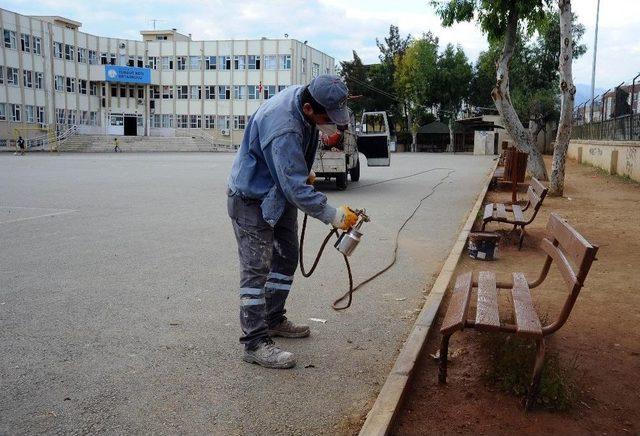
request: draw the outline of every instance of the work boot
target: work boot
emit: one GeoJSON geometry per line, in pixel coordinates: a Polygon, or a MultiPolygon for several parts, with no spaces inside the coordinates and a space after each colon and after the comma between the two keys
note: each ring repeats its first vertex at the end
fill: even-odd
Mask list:
{"type": "Polygon", "coordinates": [[[296,363],[294,355],[289,352],[281,350],[270,338],[265,338],[253,351],[245,348],[243,360],[250,363],[254,363],[267,368],[285,369],[294,367],[296,363]]]}
{"type": "Polygon", "coordinates": [[[268,334],[273,337],[277,336],[289,338],[302,338],[310,336],[310,330],[309,326],[305,325],[297,325],[285,318],[281,323],[269,329],[268,334]]]}

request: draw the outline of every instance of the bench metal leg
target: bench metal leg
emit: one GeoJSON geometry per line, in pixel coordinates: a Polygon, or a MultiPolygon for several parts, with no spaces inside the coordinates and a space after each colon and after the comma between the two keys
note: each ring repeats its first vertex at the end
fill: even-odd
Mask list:
{"type": "Polygon", "coordinates": [[[522,248],[523,242],[525,235],[525,226],[521,226],[521,229],[519,243],[519,250],[523,249],[522,248]]]}
{"type": "Polygon", "coordinates": [[[441,343],[440,353],[439,372],[438,379],[440,383],[446,383],[447,375],[447,370],[448,350],[449,340],[451,335],[443,335],[441,343]]]}
{"type": "Polygon", "coordinates": [[[537,397],[540,379],[543,366],[544,362],[545,352],[545,342],[543,337],[537,341],[537,351],[533,374],[531,383],[525,404],[525,409],[530,410],[534,405],[537,397]]]}
{"type": "Polygon", "coordinates": [[[482,231],[484,232],[485,230],[485,228],[489,221],[483,221],[482,227],[481,230],[482,231]]]}

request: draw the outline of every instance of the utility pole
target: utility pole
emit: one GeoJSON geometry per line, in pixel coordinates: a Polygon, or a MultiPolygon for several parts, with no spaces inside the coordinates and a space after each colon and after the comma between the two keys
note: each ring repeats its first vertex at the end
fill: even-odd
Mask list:
{"type": "MultiPolygon", "coordinates": [[[[593,102],[594,97],[595,83],[596,61],[597,54],[598,34],[599,18],[600,0],[598,0],[597,4],[596,21],[595,29],[594,48],[592,69],[591,92],[591,101],[593,102]]],[[[593,106],[592,104],[591,117],[590,122],[593,122],[593,106]]]]}

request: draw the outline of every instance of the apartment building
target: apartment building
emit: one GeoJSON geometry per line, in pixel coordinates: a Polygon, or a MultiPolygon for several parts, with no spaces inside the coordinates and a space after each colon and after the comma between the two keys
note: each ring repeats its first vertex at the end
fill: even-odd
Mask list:
{"type": "Polygon", "coordinates": [[[248,118],[263,102],[290,85],[305,84],[318,74],[335,73],[335,62],[332,57],[297,40],[263,38],[248,40],[195,41],[175,29],[141,31],[141,41],[96,36],[80,31],[81,23],[58,16],[27,16],[0,9],[0,29],[3,39],[0,51],[0,145],[20,134],[28,138],[43,136],[43,130],[54,128],[59,132],[76,125],[80,134],[171,136],[203,130],[216,139],[236,144],[240,142],[248,118]]]}

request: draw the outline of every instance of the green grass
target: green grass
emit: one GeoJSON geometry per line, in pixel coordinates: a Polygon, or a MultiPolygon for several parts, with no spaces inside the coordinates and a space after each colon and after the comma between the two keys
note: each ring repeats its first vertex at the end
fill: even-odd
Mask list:
{"type": "Polygon", "coordinates": [[[633,179],[627,174],[622,175],[618,174],[611,174],[606,170],[591,163],[587,162],[582,162],[581,165],[589,167],[595,170],[596,173],[601,176],[614,178],[625,183],[636,184],[640,184],[640,182],[638,182],[633,179]]]}
{"type": "MultiPolygon", "coordinates": [[[[483,376],[486,382],[501,390],[523,398],[527,393],[532,375],[536,352],[535,341],[511,335],[490,333],[481,334],[481,345],[490,355],[490,363],[489,368],[483,376]]],[[[577,401],[577,363],[575,359],[569,363],[564,363],[554,351],[549,349],[548,343],[537,400],[537,406],[552,411],[562,411],[570,409],[577,401]]]]}

